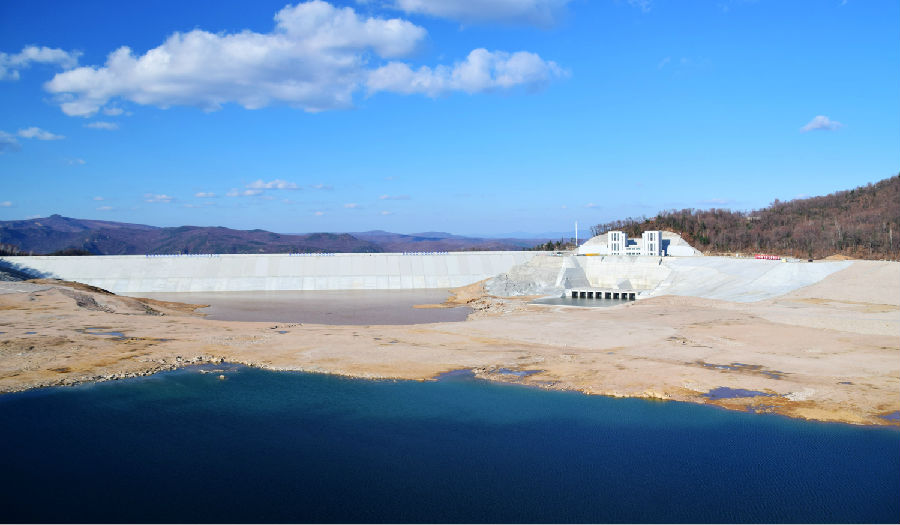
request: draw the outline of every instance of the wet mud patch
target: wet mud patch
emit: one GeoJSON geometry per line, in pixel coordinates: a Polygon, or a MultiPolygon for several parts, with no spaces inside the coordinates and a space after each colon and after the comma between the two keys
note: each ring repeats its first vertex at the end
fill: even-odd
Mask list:
{"type": "Polygon", "coordinates": [[[710,390],[701,396],[713,400],[740,398],[765,397],[774,397],[777,395],[760,391],[750,390],[737,388],[737,389],[726,387],[719,387],[710,390]]]}

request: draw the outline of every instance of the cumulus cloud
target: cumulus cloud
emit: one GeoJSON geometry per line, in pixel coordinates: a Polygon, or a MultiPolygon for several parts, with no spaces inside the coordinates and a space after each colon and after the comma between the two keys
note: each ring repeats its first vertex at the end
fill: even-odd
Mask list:
{"type": "Polygon", "coordinates": [[[585,208],[593,209],[602,207],[601,206],[601,205],[593,203],[589,203],[585,205],[585,208]]]}
{"type": "Polygon", "coordinates": [[[211,192],[198,192],[194,194],[195,197],[200,198],[212,198],[216,197],[216,194],[211,192]]]}
{"type": "Polygon", "coordinates": [[[15,136],[11,134],[4,131],[0,131],[0,154],[19,151],[21,148],[15,136]]]}
{"type": "Polygon", "coordinates": [[[55,64],[65,69],[70,69],[76,66],[81,52],[67,52],[61,49],[35,46],[25,46],[20,53],[12,54],[0,52],[0,80],[18,80],[20,76],[20,70],[30,67],[32,63],[55,64]]]}
{"type": "Polygon", "coordinates": [[[393,215],[393,212],[389,211],[382,211],[381,210],[380,215],[385,216],[393,215]]]}
{"type": "Polygon", "coordinates": [[[110,206],[99,206],[101,207],[97,207],[96,210],[101,211],[109,211],[114,210],[114,207],[110,206]]]}
{"type": "Polygon", "coordinates": [[[95,129],[107,130],[111,131],[118,130],[119,128],[118,124],[113,122],[99,121],[88,123],[83,126],[85,127],[95,129]]]}
{"type": "Polygon", "coordinates": [[[356,203],[346,203],[348,204],[344,204],[344,208],[349,209],[360,209],[363,207],[362,206],[356,203]]]}
{"type": "MultiPolygon", "coordinates": [[[[118,114],[117,100],[165,108],[178,105],[199,107],[212,112],[231,102],[252,110],[274,104],[284,104],[311,112],[352,107],[354,94],[364,87],[370,92],[387,91],[436,95],[455,89],[473,93],[522,85],[536,87],[561,74],[559,66],[532,53],[520,52],[511,54],[477,49],[456,66],[421,67],[415,71],[400,60],[414,52],[428,36],[425,29],[401,18],[364,17],[349,7],[339,8],[321,0],[314,0],[285,7],[274,16],[275,28],[269,32],[213,33],[199,29],[170,35],[163,43],[141,55],[124,46],[109,54],[103,66],[80,67],[56,74],[44,87],[55,96],[64,114],[87,117],[100,113],[118,114]]],[[[564,5],[567,0],[530,0],[523,8],[526,13],[550,12],[548,5],[564,5]]],[[[514,7],[525,0],[503,0],[514,7]]],[[[472,0],[471,11],[478,4],[472,0]]]]}
{"type": "Polygon", "coordinates": [[[408,195],[390,195],[384,194],[379,197],[380,200],[410,200],[410,196],[408,195]]]}
{"type": "Polygon", "coordinates": [[[48,141],[49,140],[57,140],[64,139],[65,137],[42,129],[34,126],[17,131],[19,136],[25,138],[48,141]]]}
{"type": "Polygon", "coordinates": [[[826,116],[820,115],[813,118],[813,119],[801,128],[801,132],[807,132],[817,130],[833,131],[838,129],[844,125],[839,122],[831,120],[826,116]]]}
{"type": "Polygon", "coordinates": [[[145,199],[144,198],[145,202],[152,203],[169,203],[173,201],[174,197],[164,194],[154,194],[148,193],[144,195],[145,199]]]}
{"type": "Polygon", "coordinates": [[[245,186],[246,188],[255,189],[297,189],[300,187],[295,183],[286,181],[281,179],[277,179],[266,182],[261,179],[259,179],[245,186]]]}
{"type": "Polygon", "coordinates": [[[125,45],[112,52],[103,67],[82,67],[58,74],[44,86],[48,91],[60,95],[61,108],[68,115],[91,116],[117,96],[141,104],[162,107],[185,105],[214,110],[231,101],[249,109],[260,108],[275,102],[285,103],[310,111],[349,107],[369,52],[383,58],[403,57],[414,51],[426,36],[426,30],[406,20],[361,17],[351,8],[337,8],[324,1],[314,0],[283,8],[275,16],[275,29],[269,32],[212,33],[198,29],[185,33],[174,33],[160,45],[139,56],[125,45]]]}
{"type": "Polygon", "coordinates": [[[570,0],[394,0],[392,7],[407,12],[445,18],[467,23],[492,22],[535,25],[544,27],[554,25],[564,13],[566,6],[570,0]]]}
{"type": "Polygon", "coordinates": [[[86,163],[87,162],[83,159],[79,158],[74,158],[70,159],[65,159],[67,160],[65,162],[69,165],[85,165],[86,163]]]}
{"type": "Polygon", "coordinates": [[[527,89],[534,90],[546,85],[550,80],[567,74],[554,62],[544,60],[536,54],[524,51],[509,53],[478,48],[472,51],[464,61],[456,63],[453,67],[441,66],[434,68],[423,66],[414,71],[407,63],[391,62],[370,72],[366,83],[370,94],[383,91],[405,94],[422,94],[432,97],[444,95],[452,91],[463,91],[469,93],[477,93],[523,86],[527,89]]]}
{"type": "Polygon", "coordinates": [[[95,201],[103,201],[104,199],[104,197],[100,196],[96,196],[92,199],[95,201]]]}
{"type": "Polygon", "coordinates": [[[14,204],[10,201],[3,201],[1,202],[0,203],[0,207],[12,207],[13,205],[14,204]]]}

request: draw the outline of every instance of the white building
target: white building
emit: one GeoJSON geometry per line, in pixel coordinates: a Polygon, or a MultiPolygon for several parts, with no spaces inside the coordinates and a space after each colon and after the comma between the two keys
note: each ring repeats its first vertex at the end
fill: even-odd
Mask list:
{"type": "Polygon", "coordinates": [[[641,251],[641,255],[658,256],[663,255],[662,244],[662,231],[646,231],[642,233],[641,251]]]}
{"type": "Polygon", "coordinates": [[[661,256],[665,254],[662,248],[662,235],[660,231],[649,231],[643,232],[640,243],[634,240],[629,240],[627,234],[621,231],[609,231],[607,239],[608,250],[610,255],[649,256],[661,256]]]}

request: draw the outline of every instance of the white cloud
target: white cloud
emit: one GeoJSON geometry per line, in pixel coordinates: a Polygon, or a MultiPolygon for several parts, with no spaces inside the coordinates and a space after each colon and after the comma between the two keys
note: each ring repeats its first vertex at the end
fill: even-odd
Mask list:
{"type": "Polygon", "coordinates": [[[100,196],[96,196],[92,199],[95,201],[104,201],[104,197],[100,196]]]}
{"type": "MultiPolygon", "coordinates": [[[[339,8],[321,0],[286,6],[275,15],[275,28],[269,32],[213,33],[199,29],[170,35],[163,43],[141,55],[124,46],[109,54],[103,66],[80,67],[57,74],[44,85],[67,115],[90,117],[99,111],[116,112],[120,100],[165,108],[178,105],[216,110],[231,102],[252,110],[274,104],[284,104],[312,112],[352,107],[354,94],[364,87],[370,92],[423,93],[434,96],[455,90],[476,93],[522,85],[533,89],[564,73],[556,64],[529,52],[509,53],[476,49],[463,61],[453,66],[421,67],[414,72],[409,65],[395,60],[410,56],[426,38],[427,30],[406,20],[362,16],[350,7],[339,8]]],[[[524,13],[548,12],[548,6],[563,5],[569,0],[503,0],[510,5],[527,4],[524,13]]]]}
{"type": "Polygon", "coordinates": [[[362,209],[362,206],[356,203],[346,203],[345,205],[344,203],[344,208],[349,209],[362,209]]]}
{"type": "Polygon", "coordinates": [[[109,116],[117,116],[121,115],[125,112],[122,108],[116,107],[105,107],[102,112],[106,115],[109,116]]]}
{"type": "Polygon", "coordinates": [[[390,195],[384,194],[386,195],[382,195],[378,198],[381,200],[410,200],[410,196],[408,195],[390,195]]]}
{"type": "Polygon", "coordinates": [[[671,62],[671,58],[672,57],[668,56],[658,62],[657,67],[657,69],[663,69],[665,66],[671,62]]]}
{"type": "Polygon", "coordinates": [[[312,189],[321,190],[327,190],[329,191],[334,189],[333,186],[320,183],[321,184],[316,184],[311,186],[312,189]]]}
{"type": "Polygon", "coordinates": [[[465,22],[496,22],[518,24],[528,24],[546,27],[555,24],[564,13],[565,9],[570,0],[394,0],[393,7],[409,13],[422,14],[465,22]]]}
{"type": "Polygon", "coordinates": [[[9,54],[0,52],[0,80],[18,80],[20,76],[20,70],[27,68],[33,63],[56,64],[65,69],[70,69],[76,66],[80,52],[67,52],[61,49],[55,48],[32,46],[26,46],[18,54],[9,54]]]}
{"type": "Polygon", "coordinates": [[[200,198],[213,198],[217,196],[215,193],[209,192],[198,192],[194,194],[195,197],[200,198]]]}
{"type": "Polygon", "coordinates": [[[152,194],[148,193],[144,195],[145,198],[145,202],[151,203],[155,203],[159,202],[164,203],[169,203],[173,201],[174,197],[163,194],[152,194]]]}
{"type": "Polygon", "coordinates": [[[275,179],[271,181],[265,182],[261,179],[259,179],[245,186],[246,188],[255,189],[298,189],[299,187],[296,183],[290,182],[280,179],[275,179]]]}
{"type": "Polygon", "coordinates": [[[75,158],[71,159],[66,159],[66,163],[69,165],[85,165],[86,163],[87,162],[83,159],[79,158],[75,158]]]}
{"type": "Polygon", "coordinates": [[[369,51],[383,58],[399,58],[413,52],[426,36],[426,30],[404,19],[362,18],[351,8],[337,8],[324,1],[314,0],[283,8],[275,16],[275,29],[267,34],[247,30],[234,34],[208,32],[198,29],[185,33],[173,33],[161,45],[137,56],[125,45],[112,52],[102,67],[82,67],[58,74],[44,86],[48,91],[60,95],[61,108],[68,115],[91,116],[117,96],[139,104],[163,107],[185,105],[215,110],[230,101],[249,109],[260,108],[279,101],[311,112],[352,106],[352,93],[358,88],[369,51]]]}
{"type": "Polygon", "coordinates": [[[0,154],[8,152],[15,152],[20,150],[21,148],[15,136],[11,134],[4,131],[0,131],[0,154]]]}
{"type": "Polygon", "coordinates": [[[47,141],[64,139],[65,137],[42,129],[37,127],[32,126],[32,127],[18,130],[18,136],[25,138],[47,141]]]}
{"type": "Polygon", "coordinates": [[[321,211],[316,211],[315,210],[314,215],[319,216],[321,216],[325,215],[325,212],[321,211]]]}
{"type": "Polygon", "coordinates": [[[831,120],[826,116],[820,115],[813,118],[813,119],[801,128],[801,132],[807,132],[817,130],[833,131],[838,129],[844,125],[839,122],[831,120]]]}
{"type": "Polygon", "coordinates": [[[395,212],[387,211],[382,211],[381,210],[380,215],[385,216],[393,215],[394,213],[395,212]]]}
{"type": "Polygon", "coordinates": [[[235,189],[231,189],[226,195],[227,197],[250,196],[256,196],[262,193],[262,189],[247,189],[243,190],[235,189]]]}
{"type": "Polygon", "coordinates": [[[119,129],[119,125],[113,122],[99,121],[88,123],[83,126],[85,127],[95,129],[109,130],[111,131],[119,129]]]}
{"type": "Polygon", "coordinates": [[[101,211],[109,211],[114,210],[114,207],[110,206],[99,206],[101,207],[97,207],[96,210],[101,211]]]}
{"type": "Polygon", "coordinates": [[[598,204],[593,203],[589,203],[585,205],[585,208],[594,209],[602,207],[598,204]]]}
{"type": "Polygon", "coordinates": [[[568,74],[552,61],[546,61],[536,54],[524,51],[509,53],[498,51],[493,52],[481,48],[471,51],[464,61],[456,63],[453,67],[439,66],[433,69],[426,65],[414,70],[407,64],[399,62],[391,62],[370,72],[368,77],[367,86],[370,94],[383,91],[405,94],[422,94],[432,97],[444,95],[452,91],[462,91],[468,93],[478,93],[523,86],[527,89],[534,90],[544,86],[551,80],[568,74]]]}
{"type": "Polygon", "coordinates": [[[13,205],[14,204],[10,201],[3,201],[1,202],[0,203],[0,207],[12,207],[13,205]]]}

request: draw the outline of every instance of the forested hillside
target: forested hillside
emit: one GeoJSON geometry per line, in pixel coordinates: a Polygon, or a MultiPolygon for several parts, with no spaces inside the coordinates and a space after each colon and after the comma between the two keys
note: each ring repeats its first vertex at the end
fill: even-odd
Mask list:
{"type": "Polygon", "coordinates": [[[873,184],[823,196],[781,202],[777,200],[766,208],[749,212],[743,212],[720,209],[699,210],[695,209],[671,210],[662,212],[655,218],[630,218],[594,226],[591,233],[598,235],[610,230],[623,230],[630,236],[639,236],[645,230],[670,230],[678,233],[698,249],[708,254],[745,253],[761,252],[805,258],[820,258],[836,254],[863,259],[900,259],[900,174],[873,184]]]}

